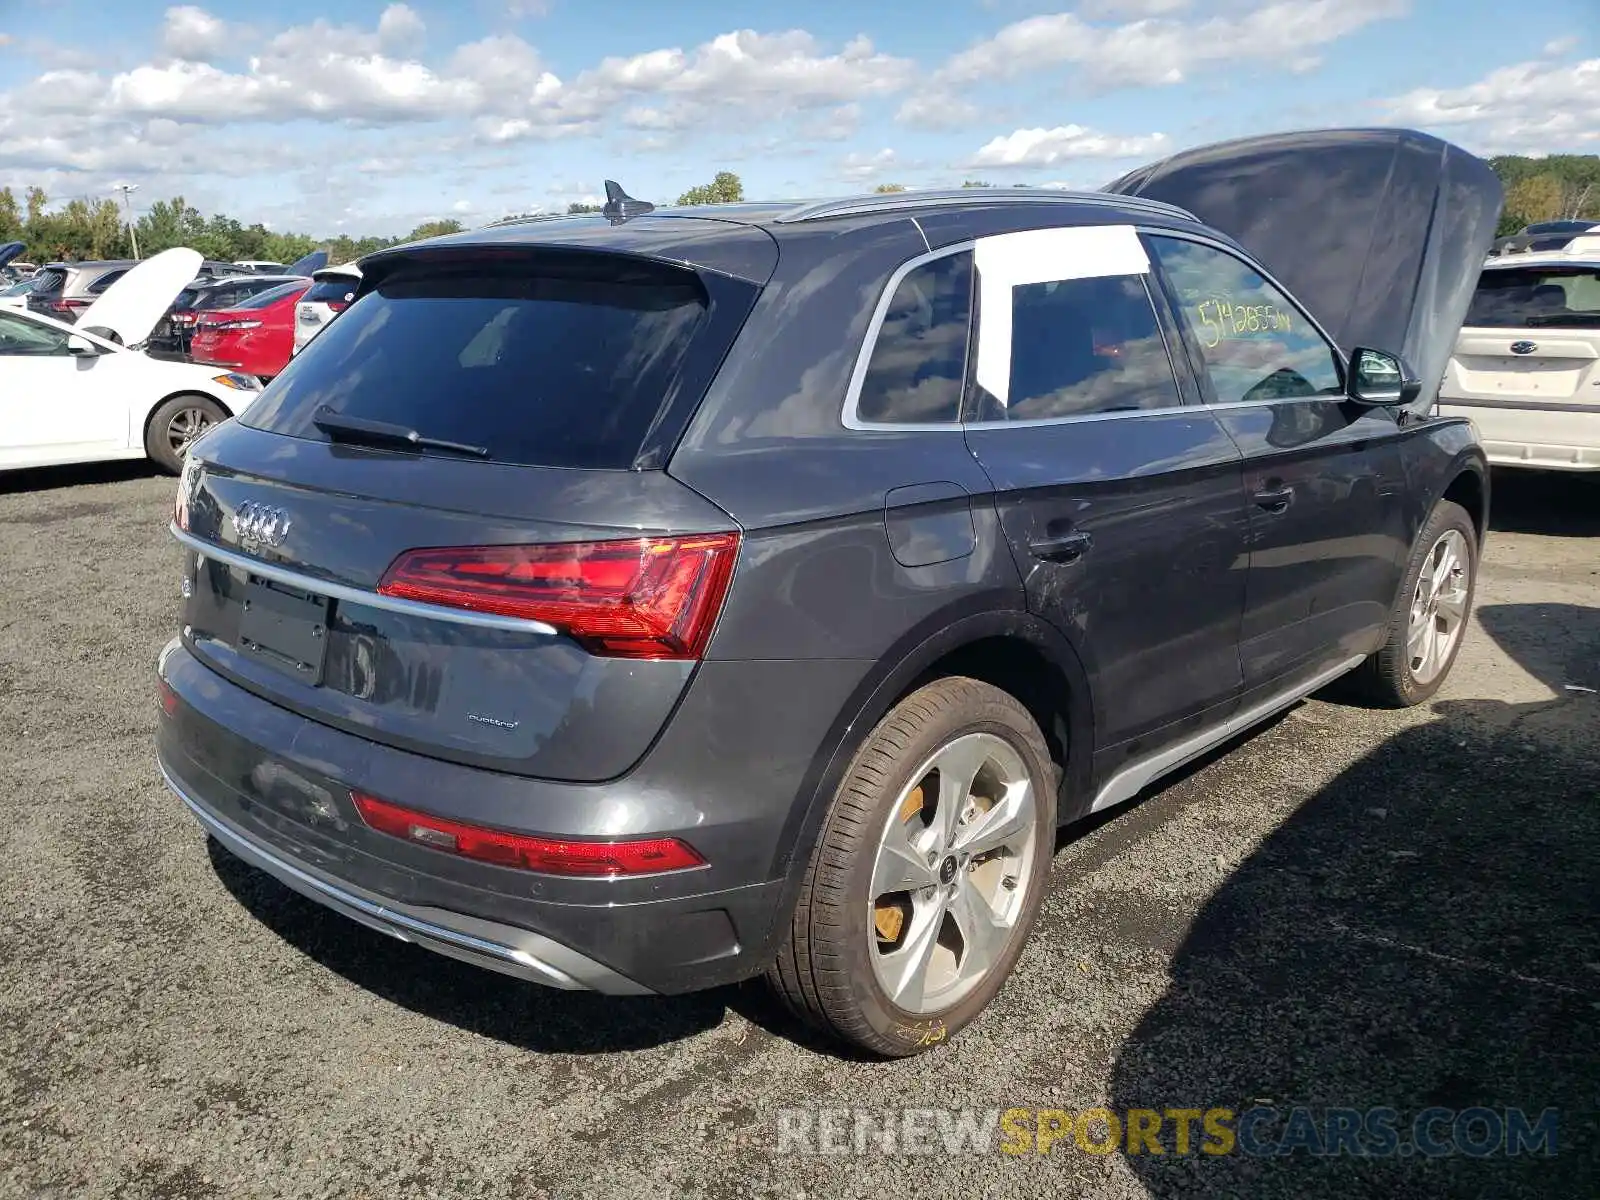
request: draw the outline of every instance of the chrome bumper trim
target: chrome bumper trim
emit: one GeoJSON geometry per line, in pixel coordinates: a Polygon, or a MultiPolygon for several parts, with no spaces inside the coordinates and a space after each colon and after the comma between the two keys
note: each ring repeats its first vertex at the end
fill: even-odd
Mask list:
{"type": "MultiPolygon", "coordinates": [[[[508,935],[538,951],[485,938],[408,914],[394,907],[373,901],[312,874],[272,852],[192,798],[159,758],[157,766],[168,788],[186,805],[204,829],[236,856],[271,875],[300,894],[381,933],[472,964],[532,982],[564,990],[591,991],[619,995],[644,995],[653,993],[607,967],[541,935],[506,927],[508,935]]],[[[473,918],[478,925],[493,924],[473,918]]]]}

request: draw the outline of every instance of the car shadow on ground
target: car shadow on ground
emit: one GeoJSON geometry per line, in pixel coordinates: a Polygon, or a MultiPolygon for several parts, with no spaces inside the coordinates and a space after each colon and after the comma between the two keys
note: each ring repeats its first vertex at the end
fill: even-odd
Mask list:
{"type": "Polygon", "coordinates": [[[1569,537],[1600,537],[1600,473],[1592,473],[1498,469],[1491,478],[1490,527],[1493,532],[1538,534],[1569,537]]]}
{"type": "MultiPolygon", "coordinates": [[[[1481,625],[1519,664],[1551,687],[1555,698],[1514,705],[1490,699],[1436,702],[1437,721],[1399,733],[1312,796],[1241,864],[1198,913],[1173,959],[1169,989],[1145,1014],[1116,1057],[1110,1101],[1113,1110],[1195,1108],[1397,1109],[1401,1143],[1409,1141],[1411,1119],[1427,1108],[1558,1111],[1555,1155],[1315,1157],[1304,1147],[1288,1155],[1129,1155],[1128,1164],[1153,1195],[1348,1196],[1592,1196],[1600,1157],[1595,1121],[1600,1082],[1600,782],[1600,697],[1565,689],[1572,676],[1600,677],[1600,609],[1568,605],[1497,605],[1480,611],[1481,625]]],[[[1256,1147],[1276,1148],[1286,1127],[1280,1116],[1257,1126],[1256,1147]]]]}
{"type": "Polygon", "coordinates": [[[0,471],[0,494],[41,493],[58,489],[114,483],[163,475],[162,470],[146,458],[97,463],[0,471]]]}

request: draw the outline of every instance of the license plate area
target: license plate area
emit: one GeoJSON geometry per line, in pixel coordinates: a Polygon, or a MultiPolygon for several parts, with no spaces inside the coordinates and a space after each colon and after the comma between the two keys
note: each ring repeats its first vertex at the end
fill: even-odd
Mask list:
{"type": "Polygon", "coordinates": [[[326,654],[328,621],[331,601],[327,597],[295,589],[251,575],[245,587],[240,617],[237,648],[240,653],[269,665],[310,686],[322,684],[326,654]]]}

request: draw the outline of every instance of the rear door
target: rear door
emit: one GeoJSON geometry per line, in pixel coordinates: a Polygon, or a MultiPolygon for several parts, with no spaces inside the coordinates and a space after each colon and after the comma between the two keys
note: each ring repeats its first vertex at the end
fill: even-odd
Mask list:
{"type": "Polygon", "coordinates": [[[1473,420],[1492,460],[1555,468],[1600,467],[1600,262],[1492,267],[1485,270],[1440,391],[1441,409],[1473,420]]]}
{"type": "Polygon", "coordinates": [[[213,431],[182,489],[190,572],[183,619],[186,642],[202,661],[237,684],[316,721],[418,753],[506,772],[570,780],[604,780],[625,772],[658,734],[692,674],[735,560],[737,527],[725,513],[662,471],[632,468],[677,401],[696,402],[758,294],[754,284],[617,254],[516,249],[397,266],[320,337],[318,354],[297,357],[240,418],[213,431]],[[425,441],[359,434],[361,428],[413,430],[425,441]]]}
{"type": "Polygon", "coordinates": [[[1227,716],[1242,687],[1237,641],[1245,594],[1246,560],[1240,454],[1212,410],[1184,402],[1160,315],[1147,286],[1149,262],[1135,231],[1127,226],[1044,230],[980,239],[974,249],[978,303],[966,438],[994,484],[1001,522],[1025,584],[1028,605],[1070,637],[1094,680],[1101,770],[1151,753],[1227,716]]]}
{"type": "Polygon", "coordinates": [[[1345,399],[1341,356],[1292,300],[1250,264],[1222,246],[1174,234],[1146,237],[1213,411],[1244,456],[1244,488],[1250,512],[1249,579],[1240,643],[1244,685],[1251,698],[1306,683],[1358,655],[1372,652],[1394,601],[1408,547],[1405,478],[1399,443],[1399,420],[1394,410],[1358,406],[1345,399]]]}

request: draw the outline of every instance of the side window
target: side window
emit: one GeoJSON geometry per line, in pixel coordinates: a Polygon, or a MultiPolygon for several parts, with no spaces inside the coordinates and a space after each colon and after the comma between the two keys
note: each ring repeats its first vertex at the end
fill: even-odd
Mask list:
{"type": "MultiPolygon", "coordinates": [[[[1011,348],[1007,395],[1003,402],[987,389],[979,387],[977,420],[1038,420],[1177,406],[1181,403],[1164,339],[1141,275],[1120,275],[1023,284],[1010,288],[1011,348]]],[[[990,319],[988,310],[983,310],[979,321],[990,319]]]]}
{"type": "Polygon", "coordinates": [[[88,289],[89,294],[98,295],[103,293],[114,283],[127,273],[125,269],[118,269],[106,273],[92,283],[88,289]]]}
{"type": "Polygon", "coordinates": [[[864,422],[889,424],[955,423],[959,418],[966,365],[972,289],[972,253],[966,251],[933,259],[910,270],[898,284],[884,316],[858,396],[856,416],[864,422]]]}
{"type": "Polygon", "coordinates": [[[1343,386],[1337,354],[1290,299],[1237,257],[1208,246],[1175,238],[1153,237],[1149,240],[1177,295],[1180,316],[1197,340],[1218,403],[1342,394],[1343,386]]]}
{"type": "Polygon", "coordinates": [[[66,332],[30,321],[22,317],[0,312],[0,356],[64,356],[68,354],[67,345],[69,336],[66,332]]]}

